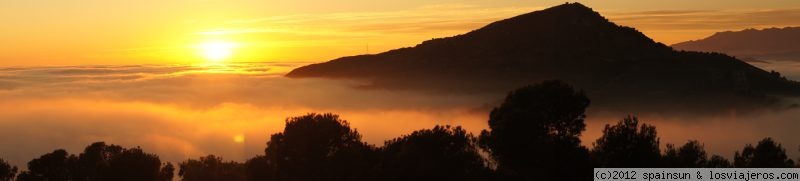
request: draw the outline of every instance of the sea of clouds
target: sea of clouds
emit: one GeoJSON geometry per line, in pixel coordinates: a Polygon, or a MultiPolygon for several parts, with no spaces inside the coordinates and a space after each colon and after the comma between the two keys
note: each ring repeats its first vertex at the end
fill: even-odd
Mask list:
{"type": "MultiPolygon", "coordinates": [[[[60,147],[76,154],[92,142],[103,141],[128,147],[141,146],[145,151],[158,154],[164,161],[176,162],[209,154],[215,154],[229,160],[242,161],[263,152],[269,135],[282,130],[285,118],[314,112],[321,113],[329,112],[338,114],[362,134],[365,141],[379,146],[386,140],[439,124],[459,125],[476,134],[487,127],[488,112],[502,101],[505,93],[456,93],[377,89],[365,88],[357,81],[317,79],[289,79],[281,75],[305,63],[239,63],[222,65],[150,65],[114,66],[15,67],[0,68],[0,157],[22,167],[30,160],[60,147]],[[244,143],[235,142],[234,137],[245,137],[244,143]]],[[[591,107],[588,113],[587,128],[583,135],[583,144],[590,147],[600,134],[604,125],[615,122],[628,114],[638,115],[645,123],[656,125],[663,144],[669,143],[682,144],[691,139],[697,139],[704,143],[708,151],[728,157],[748,143],[755,143],[763,137],[773,137],[780,141],[791,155],[797,156],[799,141],[796,132],[800,127],[800,112],[795,109],[767,111],[745,114],[734,111],[706,116],[668,115],[645,112],[617,113],[606,112],[600,107],[591,107]]]]}

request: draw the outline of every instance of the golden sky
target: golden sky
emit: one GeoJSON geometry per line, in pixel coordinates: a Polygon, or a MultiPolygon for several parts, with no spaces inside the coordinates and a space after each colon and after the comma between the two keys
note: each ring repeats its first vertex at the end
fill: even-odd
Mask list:
{"type": "MultiPolygon", "coordinates": [[[[343,56],[367,53],[375,53],[402,47],[411,46],[428,39],[461,34],[494,21],[564,3],[564,1],[472,0],[438,0],[372,1],[350,0],[327,1],[323,0],[169,0],[88,0],[74,1],[52,0],[13,0],[0,2],[0,66],[78,65],[109,64],[173,64],[202,63],[212,59],[244,62],[265,61],[320,62],[343,56]]],[[[674,0],[670,1],[650,0],[586,0],[581,2],[619,24],[634,27],[656,40],[669,44],[706,37],[717,31],[772,27],[800,26],[800,0],[674,0]]]]}

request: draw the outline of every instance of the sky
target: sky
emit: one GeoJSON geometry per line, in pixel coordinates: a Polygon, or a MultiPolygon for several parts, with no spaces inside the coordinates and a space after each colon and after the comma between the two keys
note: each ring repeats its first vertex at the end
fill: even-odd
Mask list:
{"type": "MultiPolygon", "coordinates": [[[[190,64],[224,60],[230,62],[321,62],[343,56],[378,52],[415,45],[424,40],[461,34],[498,20],[564,3],[563,1],[471,0],[439,0],[373,1],[351,0],[328,1],[320,0],[243,0],[233,1],[211,0],[176,0],[168,1],[146,0],[86,0],[80,1],[42,0],[32,1],[13,0],[0,2],[0,66],[124,65],[147,64],[190,64]]],[[[773,27],[800,26],[800,0],[706,0],[702,1],[690,0],[659,1],[655,0],[585,0],[580,2],[592,8],[616,23],[636,28],[657,41],[669,44],[706,37],[718,31],[773,27]]]]}
{"type": "MultiPolygon", "coordinates": [[[[281,76],[291,69],[308,63],[325,61],[343,56],[378,52],[415,45],[425,40],[461,34],[498,20],[565,3],[561,1],[475,0],[336,1],[312,0],[169,0],[88,0],[74,1],[52,0],[7,0],[0,2],[0,109],[0,156],[21,168],[31,159],[58,148],[77,153],[92,142],[103,141],[128,147],[141,146],[145,151],[158,154],[165,161],[176,162],[209,154],[216,154],[230,160],[242,161],[263,152],[269,135],[282,131],[285,118],[313,112],[332,112],[340,115],[362,134],[367,142],[378,145],[389,139],[438,124],[461,125],[473,134],[487,127],[488,111],[503,100],[504,93],[469,94],[434,94],[404,91],[372,90],[360,88],[358,83],[339,80],[289,79],[281,76]],[[270,62],[236,64],[231,62],[270,62]]],[[[800,26],[800,0],[670,0],[590,0],[580,1],[618,24],[634,27],[656,40],[669,44],[706,37],[718,31],[773,27],[800,26]]],[[[628,114],[638,115],[646,123],[656,125],[663,143],[683,144],[690,139],[699,139],[710,152],[730,158],[735,151],[764,137],[773,137],[784,144],[793,159],[798,155],[796,148],[800,141],[796,134],[798,109],[750,115],[728,114],[697,117],[604,112],[602,108],[590,107],[582,144],[589,146],[599,137],[603,126],[617,121],[628,114]]],[[[761,65],[779,70],[800,70],[800,64],[788,63],[761,65]]],[[[796,81],[800,74],[787,74],[796,81]]]]}

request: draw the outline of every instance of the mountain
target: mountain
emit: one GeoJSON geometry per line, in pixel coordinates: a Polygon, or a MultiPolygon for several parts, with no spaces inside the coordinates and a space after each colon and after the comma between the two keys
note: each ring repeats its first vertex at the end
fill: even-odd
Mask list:
{"type": "Polygon", "coordinates": [[[725,54],[676,51],[668,46],[654,41],[635,29],[614,24],[591,9],[579,3],[569,3],[495,22],[462,35],[425,41],[413,47],[397,49],[377,54],[343,57],[326,62],[300,67],[285,75],[292,78],[341,78],[365,81],[365,87],[393,89],[412,89],[451,92],[505,92],[519,86],[550,79],[560,79],[586,91],[596,104],[612,107],[640,108],[644,105],[662,105],[666,107],[696,107],[708,110],[750,109],[775,104],[775,96],[800,95],[800,85],[775,74],[762,70],[725,54]]]}
{"type": "Polygon", "coordinates": [[[749,59],[795,61],[800,62],[800,27],[786,27],[784,28],[772,28],[759,30],[755,29],[748,29],[734,32],[730,31],[716,33],[709,37],[699,40],[683,42],[672,45],[674,49],[711,52],[719,52],[737,56],[738,57],[749,59]]]}

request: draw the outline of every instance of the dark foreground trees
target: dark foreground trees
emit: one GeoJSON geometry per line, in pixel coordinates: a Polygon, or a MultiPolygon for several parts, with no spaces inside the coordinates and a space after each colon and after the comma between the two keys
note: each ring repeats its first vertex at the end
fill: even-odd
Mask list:
{"type": "Polygon", "coordinates": [[[594,148],[592,152],[594,158],[599,167],[624,168],[633,168],[654,167],[659,165],[660,157],[659,140],[654,126],[643,124],[640,125],[637,117],[629,116],[620,121],[615,126],[606,125],[603,131],[603,135],[594,143],[594,148]]]}
{"type": "MultiPolygon", "coordinates": [[[[510,92],[502,104],[490,113],[489,128],[476,138],[460,127],[442,126],[419,130],[385,142],[383,147],[375,147],[362,141],[359,132],[349,126],[348,122],[333,114],[311,114],[288,118],[283,131],[272,135],[263,155],[254,157],[243,163],[228,161],[213,155],[188,160],[180,163],[178,174],[182,180],[192,181],[243,180],[260,181],[353,180],[591,180],[591,167],[793,167],[795,162],[788,158],[783,147],[769,137],[761,141],[756,146],[748,145],[735,156],[733,164],[721,156],[715,155],[709,157],[701,142],[692,140],[679,147],[669,144],[662,153],[655,126],[641,123],[637,117],[629,116],[612,125],[606,125],[600,138],[595,141],[591,151],[581,145],[579,137],[585,128],[584,117],[590,99],[563,82],[549,81],[510,92]]],[[[139,148],[126,148],[100,142],[89,145],[80,155],[70,155],[64,150],[57,150],[30,161],[27,169],[15,178],[22,181],[97,181],[114,180],[161,181],[172,180],[176,168],[170,163],[162,164],[156,155],[146,153],[139,148]]],[[[14,177],[14,168],[0,160],[0,181],[14,177]]]]}
{"type": "Polygon", "coordinates": [[[245,162],[245,175],[248,181],[264,181],[268,180],[273,179],[276,174],[275,164],[269,160],[266,156],[259,155],[249,159],[245,162]]]}
{"type": "Polygon", "coordinates": [[[708,156],[703,146],[699,141],[695,140],[691,140],[679,148],[675,148],[673,144],[667,144],[667,149],[663,157],[665,167],[676,168],[692,168],[707,167],[709,163],[708,156]]]}
{"type": "Polygon", "coordinates": [[[588,150],[580,145],[579,136],[585,128],[584,118],[586,117],[584,113],[590,102],[583,92],[574,90],[571,86],[559,81],[547,81],[537,85],[520,88],[510,93],[502,104],[491,111],[489,122],[490,130],[481,133],[481,144],[489,150],[492,156],[498,163],[498,172],[508,179],[539,180],[568,180],[589,179],[591,175],[583,174],[591,171],[588,159],[588,150]]]}
{"type": "Polygon", "coordinates": [[[425,179],[434,180],[490,180],[490,170],[486,165],[484,158],[480,155],[480,151],[474,137],[463,129],[459,127],[441,126],[436,126],[432,129],[427,129],[416,131],[408,135],[388,141],[382,149],[382,159],[380,165],[380,180],[393,180],[400,181],[425,179]]]}
{"type": "Polygon", "coordinates": [[[718,155],[713,155],[709,158],[707,153],[704,148],[703,144],[696,140],[691,140],[679,148],[675,148],[673,144],[667,144],[667,148],[662,158],[663,167],[676,168],[699,168],[703,167],[712,168],[727,168],[732,167],[731,163],[723,157],[718,155]]]}
{"type": "Polygon", "coordinates": [[[65,150],[59,149],[28,162],[28,171],[21,172],[17,180],[26,181],[37,181],[41,180],[56,181],[67,181],[75,178],[71,175],[76,172],[70,172],[70,170],[77,170],[75,163],[76,163],[77,158],[68,154],[65,150]]]}
{"type": "Polygon", "coordinates": [[[765,138],[759,142],[755,147],[749,144],[745,146],[741,153],[737,151],[734,160],[734,166],[739,167],[764,168],[774,168],[791,167],[795,166],[793,161],[787,157],[785,150],[780,144],[775,142],[772,138],[765,138]]]}
{"type": "Polygon", "coordinates": [[[677,149],[673,144],[667,144],[667,148],[662,155],[659,146],[659,140],[655,126],[640,123],[638,118],[632,116],[628,116],[617,123],[614,126],[606,125],[603,131],[603,135],[594,143],[594,148],[592,151],[592,159],[596,167],[635,168],[649,168],[658,167],[681,168],[699,168],[703,167],[720,168],[725,168],[732,167],[732,164],[726,159],[718,155],[714,155],[709,158],[702,144],[696,140],[691,140],[677,149]]]}
{"type": "Polygon", "coordinates": [[[1,159],[0,160],[0,181],[8,181],[13,180],[18,170],[16,166],[12,166],[8,164],[5,160],[1,159]]]}
{"type": "Polygon", "coordinates": [[[245,169],[243,164],[231,161],[224,162],[221,158],[214,155],[207,155],[209,156],[200,157],[199,160],[190,159],[181,163],[180,164],[179,176],[185,181],[246,181],[245,169]]]}
{"type": "Polygon", "coordinates": [[[362,142],[360,134],[350,128],[347,122],[332,114],[309,114],[304,116],[289,118],[284,132],[273,134],[267,145],[264,156],[258,156],[248,160],[245,164],[246,174],[249,180],[415,180],[419,179],[446,180],[489,180],[491,172],[481,154],[475,138],[459,127],[442,126],[416,131],[406,136],[387,141],[385,146],[379,149],[362,142]]]}
{"type": "Polygon", "coordinates": [[[289,118],[286,122],[286,126],[283,132],[272,135],[265,151],[265,157],[256,158],[248,161],[247,175],[251,175],[257,178],[264,178],[268,180],[366,180],[374,176],[378,156],[377,148],[367,144],[361,140],[361,135],[355,130],[350,128],[349,123],[333,114],[309,114],[304,116],[289,118]]]}
{"type": "MultiPolygon", "coordinates": [[[[164,181],[173,179],[171,173],[166,173],[162,171],[161,162],[157,155],[146,153],[139,148],[131,148],[127,149],[116,145],[107,145],[102,142],[97,142],[89,146],[78,156],[68,154],[65,150],[59,149],[32,160],[28,164],[28,170],[21,173],[16,180],[25,181],[103,181],[108,180],[131,181],[144,181],[142,180],[164,181]]],[[[171,164],[167,164],[163,169],[169,169],[171,164]]]]}

